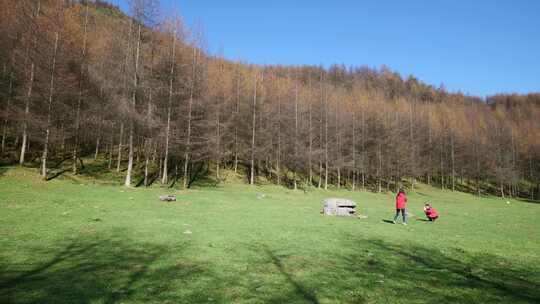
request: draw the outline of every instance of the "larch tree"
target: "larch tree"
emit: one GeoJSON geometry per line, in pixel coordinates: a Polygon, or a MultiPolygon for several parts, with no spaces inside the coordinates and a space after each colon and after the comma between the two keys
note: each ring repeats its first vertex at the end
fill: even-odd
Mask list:
{"type": "Polygon", "coordinates": [[[41,165],[41,175],[45,180],[47,177],[47,162],[49,150],[49,142],[50,138],[52,113],[53,107],[53,102],[55,79],[55,74],[57,54],[58,49],[59,33],[59,29],[55,33],[53,52],[52,52],[50,68],[50,81],[48,98],[47,115],[45,130],[45,140],[43,148],[42,158],[41,165]]]}
{"type": "Polygon", "coordinates": [[[86,1],[85,8],[83,31],[83,42],[80,63],[79,90],[77,100],[75,119],[75,139],[73,150],[73,174],[77,174],[78,165],[77,167],[78,156],[81,119],[81,108],[83,99],[84,89],[85,66],[86,62],[87,40],[88,14],[88,4],[86,1]]]}
{"type": "Polygon", "coordinates": [[[169,84],[167,102],[167,114],[165,132],[165,144],[164,148],[163,169],[163,174],[161,182],[164,184],[168,184],[168,172],[169,150],[169,144],[171,125],[172,99],[173,101],[173,87],[175,71],[176,46],[177,30],[176,21],[175,23],[172,35],[171,52],[170,61],[169,84]]]}
{"type": "Polygon", "coordinates": [[[252,114],[252,119],[251,146],[250,169],[250,185],[254,185],[255,181],[255,155],[256,131],[257,97],[257,72],[255,69],[253,72],[253,91],[252,114]]]}

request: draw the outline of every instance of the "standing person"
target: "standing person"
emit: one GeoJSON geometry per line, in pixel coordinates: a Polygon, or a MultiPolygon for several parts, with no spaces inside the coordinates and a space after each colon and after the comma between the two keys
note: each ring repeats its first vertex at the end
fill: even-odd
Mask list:
{"type": "Polygon", "coordinates": [[[396,197],[396,213],[393,222],[395,225],[397,220],[400,212],[402,213],[403,223],[403,225],[407,225],[406,220],[406,210],[407,198],[405,193],[403,189],[400,189],[396,197]]]}
{"type": "Polygon", "coordinates": [[[424,210],[425,213],[429,221],[434,221],[439,217],[437,211],[432,207],[430,203],[425,203],[424,210]]]}

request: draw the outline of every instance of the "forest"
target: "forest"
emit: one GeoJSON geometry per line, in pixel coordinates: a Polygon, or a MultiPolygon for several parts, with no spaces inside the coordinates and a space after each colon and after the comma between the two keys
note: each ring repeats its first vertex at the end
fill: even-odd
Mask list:
{"type": "Polygon", "coordinates": [[[0,0],[0,100],[1,164],[18,164],[38,168],[44,179],[51,178],[53,170],[68,163],[72,174],[80,174],[88,157],[105,162],[107,170],[123,172],[126,186],[160,184],[186,188],[209,174],[217,181],[224,180],[227,172],[236,172],[250,184],[267,181],[293,189],[310,187],[376,191],[394,191],[402,185],[412,189],[420,182],[451,190],[539,200],[540,193],[540,94],[501,94],[483,97],[448,91],[443,84],[435,88],[410,75],[405,77],[385,66],[378,68],[349,66],[337,64],[328,67],[306,66],[257,65],[233,61],[209,52],[201,28],[185,26],[180,15],[160,16],[157,1],[133,0],[129,14],[104,1],[26,0],[0,0]]]}

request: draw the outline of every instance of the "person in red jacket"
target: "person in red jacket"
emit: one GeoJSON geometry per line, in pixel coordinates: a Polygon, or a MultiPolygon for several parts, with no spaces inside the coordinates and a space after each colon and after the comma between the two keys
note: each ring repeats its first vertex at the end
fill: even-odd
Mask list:
{"type": "Polygon", "coordinates": [[[403,225],[407,225],[406,220],[406,208],[407,198],[403,189],[400,189],[396,197],[396,213],[393,222],[395,224],[400,212],[402,213],[403,223],[403,225]]]}
{"type": "Polygon", "coordinates": [[[425,203],[424,210],[425,213],[429,221],[434,221],[439,217],[437,211],[432,207],[430,203],[425,203]]]}

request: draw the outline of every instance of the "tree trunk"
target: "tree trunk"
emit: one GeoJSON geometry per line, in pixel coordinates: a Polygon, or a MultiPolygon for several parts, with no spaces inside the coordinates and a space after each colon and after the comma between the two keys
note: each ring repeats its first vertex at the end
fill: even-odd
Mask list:
{"type": "Polygon", "coordinates": [[[144,186],[147,187],[148,187],[148,175],[149,159],[148,154],[145,158],[145,162],[144,177],[144,186]]]}
{"type": "MultiPolygon", "coordinates": [[[[480,175],[480,163],[478,153],[478,151],[476,151],[476,184],[477,196],[480,196],[481,191],[480,190],[480,179],[479,181],[480,175]]],[[[476,150],[478,150],[478,147],[476,147],[476,150]]]]}
{"type": "MultiPolygon", "coordinates": [[[[122,69],[123,75],[123,89],[127,99],[128,98],[127,77],[127,70],[128,62],[130,57],[131,41],[132,27],[133,23],[133,19],[130,18],[129,21],[127,41],[125,56],[123,65],[122,69]]],[[[117,166],[116,172],[120,172],[120,169],[122,157],[122,147],[124,127],[124,123],[122,120],[120,127],[120,135],[118,147],[117,166]]]]}
{"type": "Polygon", "coordinates": [[[186,188],[188,187],[189,178],[188,171],[189,157],[191,141],[191,136],[192,110],[194,94],[195,79],[196,59],[197,61],[196,54],[196,48],[194,45],[193,50],[192,73],[190,89],[190,95],[188,105],[187,135],[185,151],[184,158],[184,172],[183,187],[186,188]]]}
{"type": "Polygon", "coordinates": [[[365,157],[366,153],[365,144],[365,138],[366,134],[365,130],[366,128],[365,123],[365,106],[362,106],[362,110],[361,114],[362,118],[362,133],[361,131],[362,137],[361,143],[362,155],[361,159],[362,175],[362,190],[365,191],[365,157]]]}
{"type": "Polygon", "coordinates": [[[455,152],[454,139],[454,135],[452,134],[450,138],[451,142],[451,153],[452,171],[452,191],[455,191],[455,152]]]}
{"type": "Polygon", "coordinates": [[[112,132],[114,130],[111,130],[111,136],[109,147],[109,152],[108,167],[109,171],[112,167],[112,159],[114,143],[114,132],[112,132]]]}
{"type": "Polygon", "coordinates": [[[319,145],[318,160],[319,164],[318,173],[318,183],[317,187],[319,190],[322,186],[323,170],[322,171],[323,165],[323,158],[322,154],[323,148],[323,107],[324,103],[323,84],[323,73],[321,70],[320,74],[319,87],[319,145]]]}
{"type": "MultiPolygon", "coordinates": [[[[25,156],[27,149],[28,133],[27,135],[28,123],[28,119],[31,99],[32,95],[35,73],[35,63],[33,58],[27,54],[27,56],[31,58],[29,82],[28,83],[28,89],[27,94],[25,100],[25,106],[23,124],[23,130],[21,147],[21,151],[19,161],[20,165],[24,164],[25,160],[25,156]]],[[[41,6],[41,1],[39,0],[37,2],[36,12],[34,16],[34,21],[37,25],[37,18],[39,17],[41,6]]],[[[33,35],[33,40],[34,48],[37,48],[37,35],[33,35]]],[[[37,27],[36,29],[37,33],[37,27]]]]}
{"type": "Polygon", "coordinates": [[[532,155],[530,154],[528,155],[529,159],[529,174],[530,186],[529,191],[531,201],[532,200],[534,200],[534,188],[533,184],[534,176],[534,172],[532,162],[532,155]]]}
{"type": "Polygon", "coordinates": [[[257,86],[257,78],[256,71],[254,71],[254,89],[253,94],[252,115],[252,128],[251,149],[251,157],[250,178],[250,185],[254,185],[254,181],[255,177],[254,178],[255,171],[254,167],[255,147],[256,125],[256,118],[257,86]]]}
{"type": "Polygon", "coordinates": [[[335,116],[336,128],[337,148],[336,162],[337,166],[337,189],[341,189],[341,136],[339,120],[339,107],[337,99],[336,102],[336,111],[335,116]]]}
{"type": "Polygon", "coordinates": [[[63,158],[65,156],[66,138],[64,123],[62,121],[60,126],[61,140],[61,153],[63,158]]]}
{"type": "Polygon", "coordinates": [[[236,101],[235,116],[234,137],[234,172],[237,173],[238,165],[238,132],[239,116],[240,94],[240,76],[237,70],[236,92],[236,101]]]}
{"type": "Polygon", "coordinates": [[[413,129],[414,119],[413,115],[414,113],[415,99],[413,99],[409,104],[409,143],[411,151],[409,152],[411,153],[410,158],[410,172],[412,180],[411,187],[412,191],[414,189],[416,178],[416,144],[414,138],[414,134],[413,129]]]}
{"type": "Polygon", "coordinates": [[[297,185],[296,174],[298,159],[298,80],[295,80],[295,105],[294,103],[295,109],[295,123],[294,144],[294,154],[293,173],[293,182],[294,190],[297,190],[297,185]]]}
{"type": "Polygon", "coordinates": [[[161,184],[168,184],[168,169],[169,147],[170,128],[171,120],[172,103],[174,74],[175,63],[176,41],[176,28],[173,33],[172,52],[171,59],[171,63],[169,77],[169,90],[168,94],[167,115],[166,129],[165,140],[165,146],[164,150],[165,154],[163,164],[163,171],[164,173],[162,177],[161,184]]]}
{"type": "MultiPolygon", "coordinates": [[[[216,161],[216,178],[218,182],[220,179],[220,174],[221,148],[221,131],[220,127],[221,121],[220,123],[221,110],[220,99],[216,97],[216,161]]],[[[223,64],[221,64],[220,67],[220,71],[222,75],[224,74],[223,69],[223,64]]],[[[225,93],[223,91],[223,101],[227,100],[226,99],[225,93]]]]}
{"type": "Polygon", "coordinates": [[[158,172],[159,170],[158,177],[160,180],[162,177],[162,168],[163,168],[162,164],[162,160],[163,160],[161,156],[159,158],[158,172]]]}
{"type": "Polygon", "coordinates": [[[56,60],[58,45],[59,35],[58,30],[55,34],[55,40],[51,66],[51,72],[49,92],[48,100],[48,104],[47,119],[45,131],[45,139],[42,157],[41,166],[41,175],[43,179],[47,179],[47,167],[48,149],[50,134],[50,128],[52,112],[52,107],[54,88],[55,72],[56,64],[56,60]]]}
{"type": "MultiPolygon", "coordinates": [[[[308,114],[309,118],[308,127],[308,138],[309,142],[308,157],[308,171],[309,169],[308,178],[308,183],[309,187],[313,187],[313,181],[312,160],[312,148],[313,144],[312,127],[312,104],[311,95],[309,96],[308,105],[308,114]]],[[[311,94],[311,76],[310,74],[309,81],[309,91],[311,94]]]]}
{"type": "Polygon", "coordinates": [[[88,12],[88,4],[86,1],[85,10],[85,16],[83,33],[83,47],[82,52],[80,72],[79,79],[79,92],[77,100],[76,112],[75,121],[75,141],[73,149],[73,174],[77,174],[77,165],[79,144],[80,128],[80,115],[83,96],[83,86],[84,82],[83,80],[84,76],[85,62],[86,58],[87,36],[88,12]]]}
{"type": "Polygon", "coordinates": [[[25,106],[23,124],[23,129],[21,149],[19,162],[21,166],[25,161],[26,148],[27,144],[28,136],[27,132],[28,126],[28,120],[30,104],[32,94],[34,79],[34,75],[35,65],[32,60],[30,71],[30,77],[28,87],[27,95],[25,99],[25,106]]]}
{"type": "Polygon", "coordinates": [[[152,154],[152,163],[156,164],[157,152],[158,145],[157,141],[155,142],[154,142],[153,146],[154,148],[152,154]]]}
{"type": "MultiPolygon", "coordinates": [[[[125,181],[125,186],[131,186],[131,179],[133,166],[134,148],[133,144],[134,136],[134,125],[133,118],[129,117],[129,143],[128,166],[125,181]]],[[[139,22],[138,27],[137,46],[136,50],[134,75],[133,79],[134,85],[132,97],[132,109],[135,113],[136,109],[136,96],[138,85],[139,80],[138,79],[138,72],[139,60],[141,37],[141,25],[139,22]]]]}
{"type": "MultiPolygon", "coordinates": [[[[477,126],[473,126],[473,145],[474,155],[476,167],[475,177],[477,196],[481,196],[480,181],[480,173],[481,175],[480,167],[479,144],[478,131],[479,131],[477,126]]],[[[475,104],[474,111],[478,114],[478,110],[476,105],[475,104]]]]}
{"type": "Polygon", "coordinates": [[[445,187],[444,169],[443,150],[443,139],[441,134],[440,145],[440,173],[441,185],[441,189],[444,189],[445,187]]]}
{"type": "Polygon", "coordinates": [[[536,180],[536,198],[537,200],[540,199],[540,177],[539,179],[537,175],[536,180]]]}
{"type": "MultiPolygon", "coordinates": [[[[259,110],[259,115],[257,115],[257,120],[259,121],[255,124],[258,125],[256,139],[259,139],[263,138],[264,134],[264,119],[263,121],[264,115],[264,97],[262,89],[261,91],[258,95],[259,102],[258,106],[259,110]]],[[[261,156],[257,156],[256,159],[255,174],[257,177],[260,171],[261,173],[261,171],[263,167],[261,164],[263,157],[261,156]]],[[[264,88],[264,73],[261,73],[261,78],[260,82],[262,87],[264,88]]],[[[264,152],[264,144],[266,143],[261,142],[261,147],[264,152]]],[[[257,148],[257,140],[255,141],[255,145],[257,148]]]]}
{"type": "Polygon", "coordinates": [[[8,119],[9,114],[11,111],[11,102],[13,94],[13,76],[14,64],[14,60],[12,57],[12,64],[9,79],[9,84],[7,100],[5,115],[5,117],[3,127],[1,146],[1,151],[4,152],[5,148],[5,143],[7,135],[8,119]]]}
{"type": "Polygon", "coordinates": [[[379,141],[378,146],[377,152],[378,156],[378,164],[377,171],[378,193],[381,193],[382,189],[381,187],[382,187],[381,183],[382,183],[381,177],[382,165],[382,157],[381,144],[379,141]]]}
{"type": "Polygon", "coordinates": [[[277,145],[278,145],[277,149],[276,166],[277,184],[280,185],[281,181],[280,163],[281,159],[281,95],[279,79],[278,82],[277,86],[279,87],[277,88],[278,94],[277,98],[278,106],[278,124],[277,128],[278,141],[277,145]]]}
{"type": "Polygon", "coordinates": [[[216,178],[219,182],[220,176],[220,164],[221,156],[220,147],[221,145],[220,140],[221,136],[220,123],[220,106],[219,101],[220,100],[216,99],[217,106],[216,121],[216,178]]]}
{"type": "Polygon", "coordinates": [[[96,146],[94,157],[94,159],[98,159],[97,158],[99,154],[100,145],[102,133],[103,118],[100,120],[99,121],[97,133],[96,146]]]}
{"type": "Polygon", "coordinates": [[[329,166],[328,157],[328,96],[327,87],[325,87],[324,97],[324,101],[325,121],[325,152],[324,150],[325,156],[325,174],[324,189],[328,191],[328,164],[329,166]]]}
{"type": "Polygon", "coordinates": [[[117,166],[116,172],[120,172],[120,169],[122,157],[122,145],[124,128],[124,124],[125,123],[121,122],[120,129],[119,142],[118,147],[117,166]]]}
{"type": "MultiPolygon", "coordinates": [[[[431,152],[432,154],[432,149],[429,149],[428,151],[428,155],[427,174],[427,184],[430,185],[431,185],[431,178],[432,164],[431,166],[432,161],[432,157],[431,152]]],[[[432,147],[432,133],[430,120],[431,114],[431,113],[428,109],[428,117],[427,121],[428,121],[427,125],[428,129],[428,147],[432,147]]]]}
{"type": "Polygon", "coordinates": [[[352,168],[352,191],[355,191],[356,183],[356,129],[355,124],[356,118],[354,110],[353,109],[352,116],[352,163],[353,161],[352,168]]]}
{"type": "MultiPolygon", "coordinates": [[[[519,146],[517,148],[515,138],[514,131],[515,130],[511,129],[511,133],[512,151],[512,171],[514,172],[521,171],[519,167],[518,160],[519,156],[519,150],[518,152],[519,146]]],[[[519,180],[515,181],[512,178],[512,185],[514,186],[515,192],[515,196],[519,196],[519,180]]],[[[525,170],[523,170],[523,175],[525,175],[525,170]]]]}

